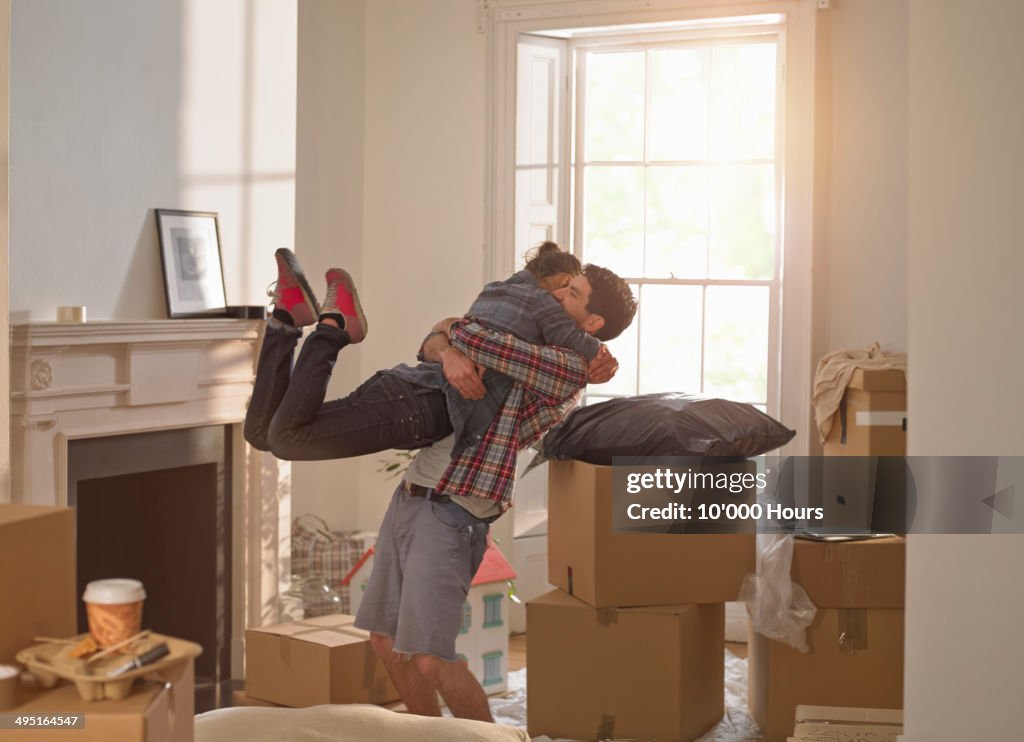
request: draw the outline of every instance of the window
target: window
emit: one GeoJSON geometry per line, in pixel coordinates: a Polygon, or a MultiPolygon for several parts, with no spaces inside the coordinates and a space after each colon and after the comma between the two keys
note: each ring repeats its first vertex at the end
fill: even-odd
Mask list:
{"type": "MultiPolygon", "coordinates": [[[[592,387],[590,400],[666,387],[752,400],[799,432],[785,452],[798,455],[812,453],[810,389],[815,358],[815,327],[821,323],[821,301],[811,291],[812,248],[815,244],[815,132],[811,114],[815,106],[815,4],[813,0],[760,0],[755,4],[721,6],[740,12],[756,8],[757,15],[704,18],[705,6],[690,0],[660,0],[655,9],[631,0],[602,0],[599,13],[592,4],[544,0],[489,0],[480,24],[490,34],[488,191],[485,217],[487,279],[498,281],[522,266],[522,253],[548,237],[574,250],[582,259],[598,261],[593,251],[617,259],[611,237],[630,231],[643,240],[629,257],[642,263],[627,272],[642,300],[638,322],[615,345],[622,366],[614,384],[592,387]],[[611,123],[628,134],[619,145],[613,136],[594,138],[594,145],[642,147],[641,156],[631,161],[586,150],[587,85],[613,53],[642,55],[643,92],[631,92],[633,119],[611,123]],[[775,65],[752,74],[773,73],[774,138],[747,131],[746,97],[713,98],[729,70],[716,63],[716,54],[738,57],[772,47],[775,65]],[[587,203],[616,188],[637,205],[627,221],[588,227],[584,219],[587,203]],[[741,243],[750,227],[713,203],[761,204],[745,211],[747,222],[760,223],[763,241],[749,243],[759,261],[737,260],[729,245],[741,243]],[[694,151],[704,129],[740,130],[739,143],[705,144],[706,154],[694,151]],[[685,166],[706,174],[703,196],[681,170],[685,166]],[[700,101],[699,113],[680,119],[678,101],[700,101]],[[636,170],[618,184],[600,168],[636,170]],[[708,202],[703,217],[677,194],[708,202]],[[772,175],[728,177],[744,166],[772,175]]],[[[542,533],[547,505],[546,477],[533,475],[517,482],[513,534],[542,533]]],[[[753,97],[753,110],[768,111],[765,98],[753,97]]],[[[598,109],[609,94],[593,89],[598,109]]]]}
{"type": "Polygon", "coordinates": [[[471,621],[472,609],[470,603],[466,600],[463,607],[463,619],[459,634],[467,634],[471,626],[471,621]]]}
{"type": "Polygon", "coordinates": [[[483,686],[498,684],[503,682],[501,658],[502,659],[503,653],[498,651],[483,654],[484,666],[484,677],[483,686]]]}
{"type": "Polygon", "coordinates": [[[500,594],[489,595],[484,597],[484,606],[485,614],[483,627],[488,628],[495,627],[503,625],[501,610],[501,601],[503,596],[500,594]]]}
{"type": "Polygon", "coordinates": [[[516,120],[515,262],[520,266],[524,252],[545,238],[567,241],[582,261],[604,265],[629,280],[640,302],[636,321],[622,336],[609,344],[621,364],[614,381],[588,389],[588,401],[661,391],[699,393],[750,402],[778,415],[777,369],[779,365],[781,162],[779,155],[779,90],[782,79],[777,18],[759,23],[666,33],[663,29],[587,35],[562,41],[520,36],[516,120]],[[560,85],[556,76],[564,65],[572,85],[560,85]],[[564,102],[558,91],[571,90],[570,100],[564,102]]]}

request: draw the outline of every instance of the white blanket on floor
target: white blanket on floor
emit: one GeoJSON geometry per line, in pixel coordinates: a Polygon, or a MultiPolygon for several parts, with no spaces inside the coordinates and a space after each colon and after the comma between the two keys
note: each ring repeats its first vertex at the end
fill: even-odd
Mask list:
{"type": "Polygon", "coordinates": [[[384,739],[390,742],[530,742],[525,730],[489,723],[449,718],[431,718],[393,712],[375,705],[326,705],[298,709],[280,708],[242,707],[220,709],[199,715],[195,720],[195,742],[379,742],[384,739]]]}

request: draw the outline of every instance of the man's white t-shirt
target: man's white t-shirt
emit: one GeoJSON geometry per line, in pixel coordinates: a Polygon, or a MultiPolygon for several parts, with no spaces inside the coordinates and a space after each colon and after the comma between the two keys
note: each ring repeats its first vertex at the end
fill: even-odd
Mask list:
{"type": "MultiPolygon", "coordinates": [[[[430,488],[436,487],[450,463],[455,439],[455,435],[451,434],[428,447],[418,450],[404,476],[406,482],[430,488]]],[[[479,497],[452,495],[450,499],[468,511],[477,518],[484,519],[501,515],[498,502],[479,497]]]]}

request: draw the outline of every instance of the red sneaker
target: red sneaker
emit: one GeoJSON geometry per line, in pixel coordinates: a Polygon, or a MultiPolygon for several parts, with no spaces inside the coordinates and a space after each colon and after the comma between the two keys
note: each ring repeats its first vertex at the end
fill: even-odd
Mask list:
{"type": "Polygon", "coordinates": [[[275,254],[278,270],[278,278],[272,294],[272,300],[275,309],[287,312],[292,318],[296,327],[302,327],[315,324],[317,320],[317,301],[293,252],[287,248],[279,248],[275,254]]]}
{"type": "Polygon", "coordinates": [[[327,288],[327,294],[321,309],[321,315],[340,315],[344,320],[344,328],[349,335],[351,344],[360,343],[366,337],[368,326],[352,279],[346,270],[338,268],[331,268],[326,272],[327,288]]]}

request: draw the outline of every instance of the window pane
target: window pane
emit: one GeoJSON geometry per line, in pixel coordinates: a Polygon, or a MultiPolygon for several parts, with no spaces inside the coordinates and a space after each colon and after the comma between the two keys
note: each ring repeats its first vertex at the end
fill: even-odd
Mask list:
{"type": "Polygon", "coordinates": [[[646,203],[647,208],[645,277],[706,278],[707,269],[708,168],[701,166],[681,166],[677,167],[656,167],[648,169],[646,203]]]}
{"type": "MultiPolygon", "coordinates": [[[[590,385],[587,388],[588,399],[591,393],[602,396],[609,395],[635,395],[637,382],[637,349],[638,327],[643,310],[642,298],[637,285],[630,285],[631,290],[640,300],[637,314],[630,326],[617,338],[607,343],[609,349],[619,364],[619,370],[611,381],[604,384],[590,385]]],[[[592,260],[588,257],[587,262],[598,262],[592,260]]]]}
{"type": "Polygon", "coordinates": [[[764,43],[739,46],[717,47],[713,50],[711,91],[712,109],[711,145],[712,159],[770,159],[774,158],[775,125],[776,45],[764,43]]]}
{"type": "Polygon", "coordinates": [[[775,204],[774,165],[736,165],[732,166],[713,167],[711,173],[711,213],[709,270],[711,278],[768,279],[773,276],[775,245],[775,204]]]}
{"type": "Polygon", "coordinates": [[[674,391],[700,393],[701,330],[702,314],[702,287],[696,286],[645,285],[640,295],[641,328],[641,360],[639,393],[674,391]]]}
{"type": "Polygon", "coordinates": [[[644,168],[629,166],[594,166],[585,168],[583,232],[585,262],[593,262],[609,269],[624,277],[643,275],[644,168]]]}
{"type": "Polygon", "coordinates": [[[712,286],[707,288],[706,310],[707,316],[705,347],[705,394],[743,402],[762,403],[767,400],[767,380],[769,288],[760,286],[712,286]]]}
{"type": "Polygon", "coordinates": [[[652,50],[650,57],[650,90],[649,159],[655,161],[676,160],[706,160],[708,149],[708,113],[706,81],[708,49],[652,50]]]}
{"type": "Polygon", "coordinates": [[[592,52],[587,54],[586,87],[586,157],[588,161],[639,161],[643,159],[643,142],[645,66],[644,52],[592,52]]]}
{"type": "Polygon", "coordinates": [[[484,684],[493,684],[501,681],[501,653],[494,654],[484,654],[484,684]]]}

